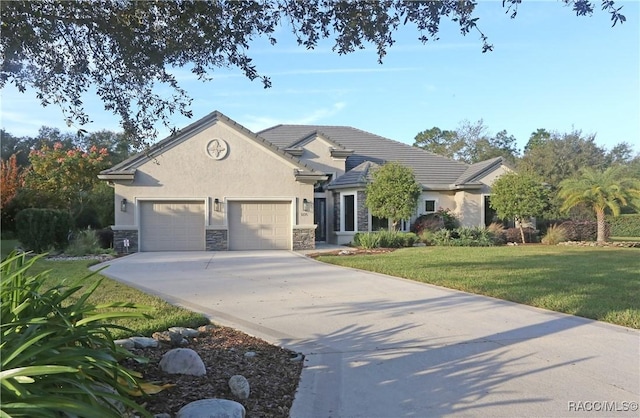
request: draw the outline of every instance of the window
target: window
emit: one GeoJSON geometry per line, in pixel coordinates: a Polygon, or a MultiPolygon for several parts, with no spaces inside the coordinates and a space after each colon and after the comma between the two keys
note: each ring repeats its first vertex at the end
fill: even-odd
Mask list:
{"type": "Polygon", "coordinates": [[[425,200],[424,203],[424,212],[427,213],[432,213],[436,212],[436,200],[425,200]]]}
{"type": "Polygon", "coordinates": [[[379,231],[384,229],[385,230],[389,229],[389,222],[388,218],[380,218],[372,215],[371,218],[371,231],[379,231]]]}
{"type": "Polygon", "coordinates": [[[343,195],[343,231],[355,231],[355,195],[343,195]]]}

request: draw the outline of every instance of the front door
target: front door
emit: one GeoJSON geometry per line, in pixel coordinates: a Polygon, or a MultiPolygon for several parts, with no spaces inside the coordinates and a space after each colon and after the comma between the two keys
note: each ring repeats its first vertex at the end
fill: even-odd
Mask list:
{"type": "Polygon", "coordinates": [[[326,227],[326,198],[314,198],[314,222],[317,226],[315,233],[315,241],[326,241],[327,228],[326,227]]]}

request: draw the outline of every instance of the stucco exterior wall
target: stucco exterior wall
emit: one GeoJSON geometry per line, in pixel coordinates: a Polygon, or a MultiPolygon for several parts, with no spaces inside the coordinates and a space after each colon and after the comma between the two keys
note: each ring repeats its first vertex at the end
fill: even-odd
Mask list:
{"type": "Polygon", "coordinates": [[[313,185],[297,182],[294,175],[295,165],[247,137],[241,132],[223,122],[218,122],[167,150],[162,154],[138,167],[133,183],[117,182],[115,188],[115,226],[138,226],[138,199],[167,199],[196,198],[205,200],[207,209],[205,218],[206,226],[221,227],[226,225],[227,198],[235,199],[246,198],[253,200],[257,197],[266,200],[287,200],[296,202],[292,217],[293,225],[304,225],[313,226],[313,216],[300,216],[303,212],[303,200],[313,201],[313,185]],[[228,154],[224,159],[216,160],[206,154],[206,145],[214,138],[222,139],[228,143],[228,154]],[[128,203],[127,212],[120,211],[120,201],[127,198],[128,203]],[[221,203],[221,211],[215,211],[213,207],[216,197],[221,203]]]}
{"type": "Polygon", "coordinates": [[[333,145],[320,138],[317,137],[301,145],[304,151],[300,159],[306,164],[312,168],[321,172],[329,174],[334,174],[334,178],[343,174],[345,171],[346,158],[335,158],[331,157],[331,149],[333,145]]]}

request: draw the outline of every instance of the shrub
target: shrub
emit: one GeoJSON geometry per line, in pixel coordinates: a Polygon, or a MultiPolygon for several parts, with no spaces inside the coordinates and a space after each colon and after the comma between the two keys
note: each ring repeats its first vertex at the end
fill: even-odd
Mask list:
{"type": "MultiPolygon", "coordinates": [[[[522,243],[521,233],[519,228],[509,228],[504,230],[504,235],[506,242],[522,243]]],[[[538,242],[538,231],[533,228],[528,227],[523,228],[526,243],[533,243],[538,242]]]]}
{"type": "Polygon", "coordinates": [[[547,228],[546,233],[541,240],[541,243],[547,245],[557,245],[558,243],[566,241],[566,233],[563,227],[556,225],[552,225],[547,228]]]}
{"type": "Polygon", "coordinates": [[[503,245],[507,243],[505,229],[503,223],[493,222],[486,228],[492,239],[494,245],[503,245]]]}
{"type": "Polygon", "coordinates": [[[106,249],[113,248],[114,232],[110,228],[106,228],[96,231],[96,233],[100,247],[106,249]]]}
{"type": "Polygon", "coordinates": [[[412,247],[417,242],[418,238],[416,234],[396,231],[381,230],[377,232],[357,233],[354,237],[352,244],[355,246],[366,249],[379,248],[391,248],[412,247]]]}
{"type": "Polygon", "coordinates": [[[89,228],[96,229],[101,227],[96,210],[92,207],[84,207],[75,217],[74,224],[75,222],[75,228],[80,229],[84,229],[89,228]]]}
{"type": "Polygon", "coordinates": [[[90,229],[79,231],[75,236],[65,251],[65,254],[72,256],[78,256],[102,254],[108,252],[100,244],[96,232],[90,229]]]}
{"type": "Polygon", "coordinates": [[[439,209],[437,212],[429,214],[422,215],[416,219],[411,228],[411,232],[421,236],[423,231],[428,230],[434,232],[444,229],[452,230],[458,227],[458,221],[455,215],[448,209],[439,209]]]}
{"type": "Polygon", "coordinates": [[[94,306],[87,300],[99,285],[99,281],[81,295],[76,295],[83,286],[67,288],[60,286],[43,289],[46,272],[31,277],[28,272],[38,257],[27,261],[24,254],[19,256],[13,253],[0,264],[2,276],[0,289],[1,351],[0,395],[2,399],[0,416],[85,416],[122,417],[126,406],[146,416],[151,416],[127,396],[144,391],[151,394],[163,388],[142,383],[135,373],[120,364],[124,359],[144,360],[113,344],[110,329],[122,327],[102,323],[118,318],[144,316],[135,304],[127,303],[112,303],[94,306]],[[129,312],[115,312],[113,308],[127,308],[129,312]]]}
{"type": "MultiPolygon", "coordinates": [[[[565,231],[567,241],[595,241],[597,237],[597,222],[593,221],[566,221],[560,225],[565,231]]],[[[610,236],[608,226],[605,231],[606,237],[610,236]]]]}
{"type": "Polygon", "coordinates": [[[371,249],[380,247],[380,237],[378,233],[375,232],[371,233],[358,233],[354,236],[353,243],[354,246],[366,249],[371,249]]]}
{"type": "Polygon", "coordinates": [[[607,221],[610,226],[610,235],[618,237],[640,237],[640,214],[625,214],[617,217],[609,216],[607,217],[607,221]]]}
{"type": "Polygon", "coordinates": [[[56,249],[63,249],[67,243],[67,237],[72,225],[72,220],[68,212],[62,210],[29,208],[21,211],[16,215],[16,231],[18,239],[25,248],[40,253],[52,247],[56,249]]]}
{"type": "Polygon", "coordinates": [[[434,240],[434,234],[437,233],[428,229],[425,229],[419,236],[420,241],[426,245],[428,246],[435,245],[434,240]]]}
{"type": "Polygon", "coordinates": [[[378,232],[380,240],[379,246],[383,248],[400,248],[405,246],[405,239],[404,235],[405,233],[397,231],[392,231],[382,230],[378,232]]]}
{"type": "Polygon", "coordinates": [[[400,234],[403,238],[404,242],[403,246],[406,247],[412,247],[416,244],[415,243],[419,241],[418,237],[415,233],[409,232],[400,233],[400,234]]]}

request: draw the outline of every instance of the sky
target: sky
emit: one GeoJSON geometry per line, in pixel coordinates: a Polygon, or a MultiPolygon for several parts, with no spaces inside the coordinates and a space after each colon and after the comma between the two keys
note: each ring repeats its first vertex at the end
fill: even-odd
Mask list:
{"type": "MultiPolygon", "coordinates": [[[[562,133],[576,130],[596,135],[596,144],[608,149],[625,140],[640,154],[640,1],[617,1],[628,21],[611,28],[610,14],[600,10],[600,1],[596,0],[593,17],[578,17],[562,2],[524,0],[515,19],[510,19],[500,1],[481,1],[477,9],[478,24],[495,50],[482,54],[482,44],[476,32],[462,36],[453,24],[443,22],[438,40],[424,44],[417,40],[418,32],[410,27],[403,28],[396,36],[397,41],[379,65],[374,47],[341,56],[331,50],[331,42],[324,42],[312,51],[297,46],[293,36],[281,27],[276,47],[260,39],[251,44],[249,52],[260,73],[271,77],[272,87],[264,90],[261,82],[247,80],[238,69],[215,69],[212,81],[200,82],[185,68],[176,71],[177,78],[193,99],[191,120],[178,116],[172,119],[175,126],[181,128],[215,110],[219,111],[254,132],[279,124],[347,125],[412,145],[417,133],[433,127],[455,130],[464,119],[473,122],[482,119],[492,135],[503,129],[517,138],[519,149],[523,149],[532,132],[539,128],[562,133]]],[[[35,136],[42,125],[68,131],[58,107],[41,107],[32,90],[21,94],[11,86],[1,90],[1,127],[16,136],[35,136]]],[[[85,98],[93,123],[84,127],[90,131],[105,129],[119,131],[119,120],[105,110],[94,95],[85,98]]],[[[158,126],[162,139],[169,131],[158,126]]]]}

